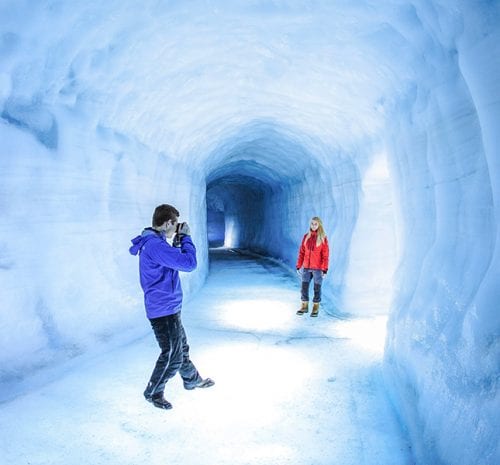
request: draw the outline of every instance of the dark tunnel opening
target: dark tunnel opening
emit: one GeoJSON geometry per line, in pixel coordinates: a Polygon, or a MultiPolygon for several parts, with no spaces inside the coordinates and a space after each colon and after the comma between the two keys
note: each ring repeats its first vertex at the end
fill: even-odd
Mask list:
{"type": "MultiPolygon", "coordinates": [[[[280,263],[290,274],[294,272],[300,242],[312,216],[321,216],[328,226],[328,234],[334,242],[348,244],[356,218],[358,209],[359,173],[348,154],[338,151],[330,152],[318,141],[306,134],[298,133],[273,121],[255,121],[225,136],[209,155],[205,175],[205,211],[203,215],[206,219],[205,239],[208,265],[217,249],[238,249],[240,253],[267,257],[280,263]]],[[[324,292],[332,301],[332,311],[340,297],[338,290],[344,283],[349,247],[336,247],[332,255],[336,265],[324,287],[324,292]]]]}
{"type": "Polygon", "coordinates": [[[262,240],[263,236],[263,228],[266,216],[266,208],[271,202],[269,201],[276,189],[276,186],[272,186],[253,174],[256,163],[239,162],[232,165],[230,169],[226,169],[207,184],[206,196],[207,210],[207,237],[209,249],[217,247],[247,249],[253,252],[265,254],[269,252],[262,240]]]}
{"type": "Polygon", "coordinates": [[[211,207],[207,207],[207,229],[208,245],[209,249],[220,247],[223,247],[225,242],[225,216],[224,209],[223,205],[221,210],[211,207]]]}

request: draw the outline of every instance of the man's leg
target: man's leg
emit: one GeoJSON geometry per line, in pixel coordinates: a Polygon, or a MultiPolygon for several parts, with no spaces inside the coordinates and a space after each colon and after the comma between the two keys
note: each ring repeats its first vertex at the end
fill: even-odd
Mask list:
{"type": "Polygon", "coordinates": [[[170,357],[170,341],[168,336],[167,321],[167,317],[162,317],[150,320],[153,331],[161,351],[161,352],[156,362],[155,366],[144,394],[146,398],[151,397],[156,394],[164,392],[160,386],[162,377],[170,357]]]}
{"type": "Polygon", "coordinates": [[[186,334],[183,326],[181,321],[180,328],[181,326],[182,353],[182,363],[179,370],[179,373],[183,380],[184,386],[188,388],[195,385],[202,380],[195,366],[192,362],[189,357],[189,346],[187,342],[186,334]]]}
{"type": "MultiPolygon", "coordinates": [[[[166,382],[176,374],[182,363],[182,335],[180,331],[181,325],[179,324],[180,320],[177,314],[150,320],[156,338],[161,350],[160,356],[159,356],[147,387],[144,394],[147,400],[156,399],[162,399],[166,382]]],[[[171,407],[161,407],[163,408],[170,408],[171,407]]]]}
{"type": "Polygon", "coordinates": [[[186,334],[179,315],[179,319],[181,331],[182,345],[182,363],[179,370],[179,373],[183,380],[185,389],[190,390],[197,388],[204,388],[212,386],[215,384],[210,378],[203,379],[189,357],[189,347],[186,334]]]}

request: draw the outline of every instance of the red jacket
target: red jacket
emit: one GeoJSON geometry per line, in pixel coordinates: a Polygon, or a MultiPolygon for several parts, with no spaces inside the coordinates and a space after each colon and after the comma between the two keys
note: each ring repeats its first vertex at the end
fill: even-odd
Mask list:
{"type": "Polygon", "coordinates": [[[324,241],[318,246],[316,245],[317,233],[312,232],[309,240],[307,240],[307,234],[304,235],[299,251],[296,267],[298,270],[302,267],[310,269],[321,270],[324,272],[328,272],[329,260],[329,247],[327,238],[325,237],[324,241]]]}

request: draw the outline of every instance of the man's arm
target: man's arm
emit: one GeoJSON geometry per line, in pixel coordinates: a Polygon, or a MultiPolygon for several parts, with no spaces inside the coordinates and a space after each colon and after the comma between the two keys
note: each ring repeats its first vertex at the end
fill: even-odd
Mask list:
{"type": "Polygon", "coordinates": [[[196,253],[196,249],[192,241],[190,236],[184,236],[181,240],[181,245],[180,249],[171,246],[165,242],[155,242],[154,246],[150,252],[153,259],[158,263],[169,268],[185,272],[193,271],[197,266],[196,253]]]}

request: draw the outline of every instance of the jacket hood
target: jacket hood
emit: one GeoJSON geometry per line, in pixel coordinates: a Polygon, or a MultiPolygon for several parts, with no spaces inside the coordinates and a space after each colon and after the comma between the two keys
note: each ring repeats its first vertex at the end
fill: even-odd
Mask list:
{"type": "Polygon", "coordinates": [[[129,253],[133,255],[137,255],[145,243],[154,237],[161,237],[161,234],[151,228],[145,228],[141,234],[131,239],[132,245],[129,249],[129,253]]]}

